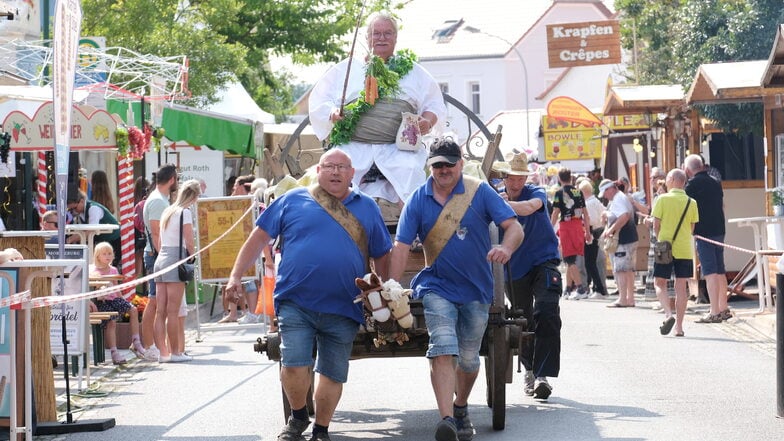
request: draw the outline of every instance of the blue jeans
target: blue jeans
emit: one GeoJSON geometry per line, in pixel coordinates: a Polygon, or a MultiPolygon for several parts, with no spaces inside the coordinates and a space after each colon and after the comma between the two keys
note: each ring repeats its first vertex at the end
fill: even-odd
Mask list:
{"type": "MultiPolygon", "coordinates": [[[[144,252],[144,258],[143,256],[145,270],[147,275],[154,273],[154,264],[157,256],[149,252],[144,252]]],[[[148,298],[156,298],[156,282],[151,278],[148,282],[148,298]]]]}
{"type": "Polygon", "coordinates": [[[301,367],[314,365],[313,355],[315,342],[317,353],[315,363],[315,371],[339,383],[346,383],[350,357],[354,339],[360,325],[354,320],[344,316],[307,310],[290,301],[283,301],[279,303],[277,315],[281,340],[281,364],[285,367],[301,367]]]}
{"type": "Polygon", "coordinates": [[[430,358],[446,355],[458,356],[458,365],[463,371],[471,373],[476,372],[480,366],[479,351],[488,320],[489,304],[483,304],[476,301],[465,304],[452,303],[432,291],[425,293],[422,300],[429,337],[429,344],[426,356],[430,358]]]}

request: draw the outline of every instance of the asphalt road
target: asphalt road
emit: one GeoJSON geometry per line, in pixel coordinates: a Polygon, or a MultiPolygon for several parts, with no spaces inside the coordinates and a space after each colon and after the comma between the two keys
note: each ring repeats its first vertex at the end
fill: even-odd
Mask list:
{"type": "MultiPolygon", "coordinates": [[[[515,374],[514,383],[507,386],[506,430],[492,431],[490,410],[485,404],[485,381],[479,381],[469,401],[471,415],[477,430],[474,440],[772,440],[784,437],[784,420],[776,418],[775,342],[764,336],[734,324],[695,324],[696,312],[687,317],[684,338],[662,337],[657,330],[663,316],[644,307],[617,309],[605,308],[606,301],[562,301],[563,341],[561,376],[552,380],[554,391],[548,402],[537,401],[522,394],[522,374],[515,374]]],[[[118,426],[105,432],[36,437],[42,440],[231,440],[235,441],[274,440],[283,422],[278,365],[253,352],[251,343],[259,333],[249,330],[203,334],[204,341],[188,345],[195,361],[183,364],[134,363],[103,380],[100,389],[109,393],[105,398],[74,398],[85,410],[74,413],[78,419],[115,417],[118,426]]],[[[430,386],[426,358],[410,358],[353,360],[349,380],[330,430],[333,440],[397,439],[416,441],[433,439],[433,430],[438,418],[430,386]]]]}

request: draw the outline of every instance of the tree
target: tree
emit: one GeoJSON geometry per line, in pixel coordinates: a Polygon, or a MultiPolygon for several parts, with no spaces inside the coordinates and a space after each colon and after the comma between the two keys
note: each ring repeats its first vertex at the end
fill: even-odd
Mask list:
{"type": "MultiPolygon", "coordinates": [[[[83,0],[83,35],[106,36],[108,46],[122,46],[139,52],[163,56],[186,55],[190,61],[188,85],[195,104],[200,105],[213,101],[218,88],[234,77],[238,78],[260,106],[279,116],[288,112],[293,100],[291,75],[284,72],[272,72],[269,66],[270,55],[291,55],[295,61],[306,64],[321,61],[336,61],[345,55],[345,38],[352,35],[362,0],[291,0],[281,1],[259,0],[83,0]]],[[[368,0],[365,12],[396,7],[393,0],[368,0]]]]}
{"type": "MultiPolygon", "coordinates": [[[[633,79],[642,84],[676,83],[688,90],[701,64],[728,61],[760,60],[768,57],[778,25],[784,18],[780,0],[665,0],[653,2],[646,0],[616,0],[615,7],[621,13],[622,43],[626,49],[634,50],[635,38],[637,43],[635,75],[633,79]]],[[[762,106],[754,103],[700,106],[701,113],[714,121],[726,131],[739,130],[761,134],[762,118],[762,106]]]]}

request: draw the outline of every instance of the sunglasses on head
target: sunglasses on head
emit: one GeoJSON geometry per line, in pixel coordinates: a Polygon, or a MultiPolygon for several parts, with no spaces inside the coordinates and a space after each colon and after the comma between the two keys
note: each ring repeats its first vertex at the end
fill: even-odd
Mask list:
{"type": "Polygon", "coordinates": [[[456,166],[456,163],[442,162],[438,162],[431,165],[431,166],[436,169],[447,168],[452,168],[456,166]]]}

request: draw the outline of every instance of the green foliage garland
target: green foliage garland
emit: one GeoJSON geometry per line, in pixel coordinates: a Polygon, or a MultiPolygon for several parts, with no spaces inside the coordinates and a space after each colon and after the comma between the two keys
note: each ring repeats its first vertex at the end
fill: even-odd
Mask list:
{"type": "MultiPolygon", "coordinates": [[[[412,70],[417,57],[411,50],[400,50],[385,63],[380,57],[373,56],[366,66],[366,74],[375,77],[378,83],[378,100],[390,96],[394,96],[399,90],[399,80],[412,70]]],[[[344,106],[344,119],[336,122],[330,134],[330,145],[335,146],[349,143],[353,134],[362,115],[373,107],[365,101],[365,94],[364,89],[357,100],[344,106]]]]}

